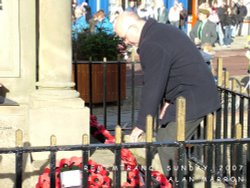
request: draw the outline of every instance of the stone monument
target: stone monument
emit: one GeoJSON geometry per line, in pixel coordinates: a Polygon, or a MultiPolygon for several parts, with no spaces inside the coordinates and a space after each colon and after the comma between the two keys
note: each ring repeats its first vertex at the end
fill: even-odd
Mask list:
{"type": "MultiPolygon", "coordinates": [[[[81,144],[82,135],[87,133],[89,136],[89,110],[85,105],[83,100],[79,98],[79,94],[74,88],[74,84],[72,81],[72,60],[71,37],[71,0],[42,0],[38,1],[30,0],[23,1],[17,0],[0,0],[0,22],[1,26],[0,35],[0,99],[0,120],[1,148],[10,147],[15,147],[15,131],[20,128],[24,134],[24,142],[29,145],[34,146],[48,146],[50,143],[50,136],[54,134],[57,138],[57,145],[68,145],[81,144]]],[[[33,187],[40,172],[39,165],[48,159],[48,154],[37,154],[32,154],[32,162],[28,154],[26,159],[23,187],[33,187]]],[[[14,155],[8,156],[3,154],[0,158],[0,187],[13,187],[15,174],[15,159],[14,155]]],[[[63,154],[57,158],[61,157],[70,154],[63,154]]]]}

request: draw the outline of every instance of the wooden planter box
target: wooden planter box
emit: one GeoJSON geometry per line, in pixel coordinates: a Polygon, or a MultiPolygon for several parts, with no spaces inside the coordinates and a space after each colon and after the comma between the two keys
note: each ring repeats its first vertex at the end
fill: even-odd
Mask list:
{"type": "MultiPolygon", "coordinates": [[[[73,79],[76,84],[77,89],[80,94],[80,97],[87,103],[91,102],[90,101],[89,93],[90,95],[89,75],[89,67],[90,65],[88,61],[78,61],[77,64],[73,64],[73,79]],[[77,72],[74,72],[76,68],[77,72]],[[77,76],[77,80],[75,80],[76,78],[77,76]]],[[[92,62],[92,74],[91,72],[92,80],[92,103],[102,103],[104,99],[104,62],[92,62]]],[[[119,68],[118,62],[107,62],[106,65],[106,102],[114,102],[118,101],[118,93],[119,95],[118,86],[118,66],[119,68]]],[[[126,97],[126,63],[120,61],[120,88],[121,88],[120,92],[121,100],[124,100],[126,97]]]]}

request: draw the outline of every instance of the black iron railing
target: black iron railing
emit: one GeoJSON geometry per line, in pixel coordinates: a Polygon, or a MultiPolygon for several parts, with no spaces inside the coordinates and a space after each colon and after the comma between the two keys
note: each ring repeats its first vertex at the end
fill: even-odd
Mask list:
{"type": "MultiPolygon", "coordinates": [[[[250,97],[246,95],[227,88],[226,81],[224,86],[217,86],[221,96],[221,108],[212,115],[207,116],[196,132],[191,140],[185,140],[183,137],[183,126],[185,129],[185,122],[180,126],[182,131],[178,132],[176,141],[154,142],[152,140],[138,143],[122,143],[119,141],[113,144],[96,144],[85,142],[79,145],[57,146],[55,142],[51,142],[51,146],[37,147],[23,147],[21,141],[17,142],[17,147],[9,148],[0,148],[0,154],[10,155],[15,154],[15,187],[22,188],[24,169],[24,154],[43,152],[50,152],[49,162],[50,164],[50,188],[55,187],[56,181],[56,170],[57,152],[64,151],[82,151],[82,166],[88,165],[89,154],[93,151],[101,149],[108,149],[114,152],[114,165],[118,167],[113,173],[113,187],[121,187],[121,150],[124,148],[132,149],[133,148],[145,148],[145,168],[148,170],[152,163],[153,155],[152,151],[159,147],[177,147],[177,152],[178,168],[176,171],[176,179],[172,183],[179,187],[191,186],[196,182],[190,181],[179,181],[188,178],[192,179],[195,174],[190,168],[187,168],[187,172],[181,169],[186,167],[190,167],[190,163],[198,166],[205,171],[204,182],[205,187],[212,187],[212,182],[219,179],[224,183],[237,187],[250,186],[250,127],[250,101],[250,97]],[[187,153],[188,161],[186,159],[185,153],[187,153]]],[[[131,115],[132,120],[128,120],[134,125],[137,98],[135,97],[136,79],[135,63],[131,63],[130,75],[131,81],[126,81],[131,83],[131,87],[129,91],[131,95],[131,102],[128,110],[131,115]]],[[[118,62],[117,71],[118,81],[116,82],[118,90],[115,104],[111,104],[115,106],[116,125],[121,125],[121,116],[123,113],[122,107],[124,103],[121,99],[121,82],[120,78],[121,63],[118,62]]],[[[99,106],[91,103],[91,94],[93,94],[91,86],[93,81],[89,73],[89,106],[93,115],[99,106]]],[[[104,124],[107,128],[108,109],[110,104],[105,101],[107,95],[103,94],[103,116],[104,124]]],[[[151,176],[150,171],[146,170],[144,175],[146,187],[150,187],[154,180],[151,176]]],[[[89,172],[82,168],[82,186],[87,188],[89,172]]],[[[107,77],[106,72],[107,64],[105,61],[101,64],[104,69],[103,77],[107,77]]],[[[90,60],[87,68],[91,74],[93,64],[90,60]]],[[[106,78],[103,79],[104,92],[106,92],[106,78]]],[[[77,67],[75,67],[75,74],[78,75],[77,67]]],[[[88,140],[85,135],[83,140],[88,140]]],[[[153,133],[149,133],[150,137],[152,137],[153,133]]]]}
{"type": "MultiPolygon", "coordinates": [[[[185,153],[190,147],[200,147],[204,148],[204,159],[203,163],[205,174],[204,179],[203,179],[205,187],[211,187],[212,183],[218,181],[219,177],[221,182],[229,184],[236,187],[241,187],[244,185],[249,185],[249,178],[243,171],[249,172],[245,165],[249,163],[249,161],[242,158],[243,154],[243,145],[250,145],[250,138],[241,138],[241,126],[240,124],[236,126],[236,138],[232,139],[228,138],[222,139],[213,139],[213,126],[212,122],[214,121],[211,116],[206,130],[207,134],[206,139],[190,140],[183,140],[182,136],[178,137],[178,136],[183,134],[181,132],[177,133],[177,141],[154,142],[146,140],[146,142],[134,143],[120,143],[119,141],[113,144],[88,144],[88,142],[83,142],[83,144],[77,145],[56,145],[52,142],[51,146],[37,147],[27,147],[19,146],[11,148],[0,148],[0,155],[16,155],[15,166],[15,188],[21,188],[22,186],[24,170],[24,154],[50,152],[49,158],[50,174],[50,188],[56,187],[56,169],[57,153],[63,151],[82,151],[82,167],[81,171],[83,175],[82,182],[82,187],[88,187],[88,178],[89,174],[85,167],[88,166],[89,155],[91,151],[107,149],[113,151],[114,155],[114,161],[113,165],[117,167],[113,173],[113,182],[111,187],[121,187],[121,149],[145,148],[145,154],[146,160],[144,168],[144,181],[146,187],[150,187],[154,181],[151,176],[150,171],[153,157],[152,150],[159,147],[176,147],[178,152],[177,153],[178,167],[175,167],[177,176],[176,179],[170,181],[177,187],[187,187],[187,182],[189,186],[195,183],[192,176],[188,176],[186,173],[189,165],[185,159],[185,153]],[[233,165],[231,166],[234,173],[230,175],[226,174],[219,176],[216,172],[214,164],[216,157],[214,154],[214,149],[218,146],[225,146],[232,147],[238,157],[232,161],[233,165]]],[[[219,168],[225,168],[226,171],[231,171],[220,164],[219,168]]],[[[244,148],[245,152],[249,153],[249,148],[244,148]]],[[[89,140],[85,134],[85,140],[89,140]]],[[[56,140],[53,137],[52,140],[56,140]]],[[[4,172],[0,173],[4,175],[4,172]]],[[[34,188],[34,185],[30,186],[34,188]]]]}

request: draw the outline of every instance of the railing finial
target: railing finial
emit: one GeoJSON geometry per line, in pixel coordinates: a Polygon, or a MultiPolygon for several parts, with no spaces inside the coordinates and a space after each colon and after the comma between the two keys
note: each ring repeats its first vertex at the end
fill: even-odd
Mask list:
{"type": "Polygon", "coordinates": [[[223,59],[222,58],[218,58],[217,67],[217,80],[218,78],[217,82],[218,86],[222,86],[223,74],[223,59]]]}
{"type": "Polygon", "coordinates": [[[83,146],[84,145],[88,145],[89,143],[88,134],[83,134],[82,139],[83,146]]]}
{"type": "Polygon", "coordinates": [[[214,122],[213,115],[212,114],[208,114],[207,117],[207,129],[206,133],[207,131],[206,135],[206,139],[211,141],[213,138],[213,134],[214,122]]]}
{"type": "Polygon", "coordinates": [[[19,130],[16,130],[16,147],[22,147],[23,145],[23,133],[21,129],[17,129],[19,130]]]}
{"type": "Polygon", "coordinates": [[[121,140],[122,134],[121,128],[118,124],[115,128],[115,143],[117,144],[121,144],[121,142],[122,138],[121,140]]]}
{"type": "Polygon", "coordinates": [[[177,106],[176,111],[177,109],[176,115],[177,131],[177,141],[185,141],[185,129],[186,113],[186,100],[183,96],[177,98],[177,106]]]}
{"type": "Polygon", "coordinates": [[[50,146],[55,146],[57,141],[56,136],[55,135],[51,135],[50,140],[50,146]]]}
{"type": "Polygon", "coordinates": [[[147,115],[146,120],[146,142],[152,142],[153,132],[153,119],[151,115],[147,115]]]}

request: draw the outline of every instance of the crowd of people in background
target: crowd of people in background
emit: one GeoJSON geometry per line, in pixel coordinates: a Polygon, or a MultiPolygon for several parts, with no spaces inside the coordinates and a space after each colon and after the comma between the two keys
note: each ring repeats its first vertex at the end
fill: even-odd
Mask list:
{"type": "Polygon", "coordinates": [[[92,15],[91,9],[89,5],[85,2],[84,2],[80,5],[77,6],[75,0],[73,0],[72,3],[72,13],[73,11],[72,18],[72,37],[73,39],[77,39],[78,34],[83,32],[96,33],[100,32],[101,31],[106,33],[110,35],[114,33],[113,29],[113,25],[110,20],[105,14],[105,12],[101,9],[92,15]]]}
{"type": "MultiPolygon", "coordinates": [[[[146,20],[152,18],[161,23],[170,24],[180,29],[184,32],[187,32],[184,26],[187,24],[188,12],[178,0],[175,0],[174,5],[168,9],[165,6],[163,0],[153,0],[148,3],[150,1],[142,1],[130,0],[127,8],[124,10],[121,4],[117,3],[110,10],[106,16],[104,10],[99,10],[92,14],[91,9],[85,1],[80,5],[76,5],[76,0],[72,0],[72,35],[73,39],[76,39],[79,32],[86,32],[95,33],[101,31],[105,32],[108,34],[114,34],[113,27],[114,21],[119,14],[124,11],[133,11],[140,17],[146,20]]],[[[198,46],[208,45],[213,46],[217,44],[224,47],[229,47],[237,35],[241,35],[243,21],[247,13],[247,9],[242,0],[234,0],[231,6],[227,5],[224,1],[213,0],[211,4],[203,3],[199,6],[198,13],[198,20],[194,26],[188,34],[193,42],[198,46]]]]}
{"type": "Polygon", "coordinates": [[[106,16],[103,10],[99,10],[92,15],[91,9],[88,4],[84,1],[81,5],[77,5],[76,0],[72,0],[72,34],[73,39],[77,39],[77,33],[89,31],[87,32],[93,33],[97,32],[101,30],[109,34],[114,34],[113,28],[113,24],[116,18],[121,12],[126,11],[132,11],[139,15],[142,18],[146,20],[152,18],[158,21],[158,22],[167,24],[168,23],[173,25],[183,30],[184,32],[184,26],[188,16],[187,11],[183,7],[182,3],[175,2],[174,9],[171,8],[169,12],[165,6],[163,0],[153,0],[149,3],[143,2],[139,3],[135,0],[130,0],[128,7],[124,10],[121,4],[117,3],[114,7],[113,5],[112,8],[106,16]]]}
{"type": "Polygon", "coordinates": [[[242,27],[244,19],[247,14],[247,7],[243,4],[243,0],[233,0],[231,6],[227,5],[225,1],[218,1],[214,0],[211,5],[204,3],[200,5],[199,9],[198,18],[199,18],[197,22],[190,32],[190,36],[193,41],[198,45],[211,44],[209,45],[213,46],[217,43],[219,45],[223,47],[230,47],[233,41],[236,36],[241,36],[242,32],[242,27]]]}

